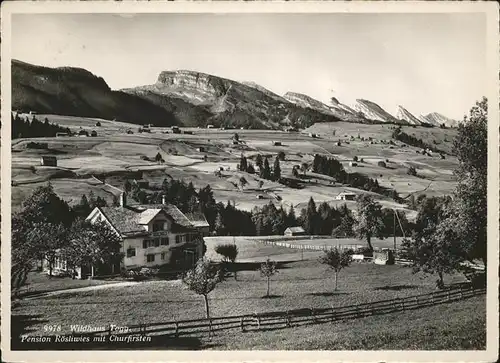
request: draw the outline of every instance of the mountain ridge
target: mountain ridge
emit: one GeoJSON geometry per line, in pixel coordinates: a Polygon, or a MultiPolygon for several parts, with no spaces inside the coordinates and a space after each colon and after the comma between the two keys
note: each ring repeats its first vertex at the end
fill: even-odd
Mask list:
{"type": "Polygon", "coordinates": [[[331,104],[328,105],[309,96],[298,92],[288,92],[281,96],[254,82],[240,82],[202,72],[186,70],[164,71],[160,72],[155,83],[113,91],[104,79],[82,68],[74,67],[61,67],[53,68],[31,64],[18,60],[12,60],[12,109],[67,115],[111,119],[139,124],[150,123],[159,126],[206,126],[210,124],[222,127],[232,127],[282,129],[287,127],[306,128],[315,123],[344,121],[348,122],[363,123],[383,122],[409,124],[425,123],[437,126],[444,122],[448,126],[457,125],[456,121],[447,118],[436,112],[417,118],[401,106],[395,118],[372,100],[358,99],[353,107],[348,106],[331,97],[331,104]]]}

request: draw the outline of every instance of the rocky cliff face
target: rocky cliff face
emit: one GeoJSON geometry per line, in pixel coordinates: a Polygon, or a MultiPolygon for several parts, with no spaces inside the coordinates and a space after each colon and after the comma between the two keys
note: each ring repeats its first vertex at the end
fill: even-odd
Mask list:
{"type": "Polygon", "coordinates": [[[247,86],[251,87],[256,89],[279,102],[287,102],[287,100],[279,95],[254,82],[250,82],[246,81],[241,83],[247,86]]]}
{"type": "Polygon", "coordinates": [[[12,109],[42,113],[111,119],[134,123],[152,123],[158,125],[173,125],[177,124],[176,118],[164,109],[153,104],[139,97],[121,92],[111,90],[103,79],[83,69],[70,67],[56,68],[42,67],[14,60],[12,60],[12,109]]]}
{"type": "Polygon", "coordinates": [[[357,111],[361,113],[368,119],[380,122],[398,123],[398,121],[395,117],[390,114],[377,104],[371,101],[366,100],[362,99],[357,99],[354,108],[357,111]]]}
{"type": "Polygon", "coordinates": [[[332,114],[326,115],[315,110],[303,108],[291,103],[281,97],[262,87],[254,84],[243,83],[203,73],[183,70],[184,71],[169,71],[161,72],[155,84],[122,90],[127,93],[146,96],[150,101],[154,96],[160,105],[181,118],[184,124],[192,124],[194,120],[187,120],[168,105],[174,101],[178,103],[180,99],[185,102],[186,107],[190,104],[197,107],[201,107],[210,114],[203,119],[197,120],[193,123],[203,126],[210,124],[227,127],[266,128],[280,128],[286,125],[294,125],[299,127],[317,122],[332,121],[340,120],[332,114]],[[161,97],[172,101],[161,101],[161,97]]]}
{"type": "Polygon", "coordinates": [[[426,115],[422,115],[418,118],[422,121],[435,126],[440,126],[443,124],[448,127],[457,127],[459,122],[455,120],[449,118],[439,113],[435,112],[426,115]]]}
{"type": "Polygon", "coordinates": [[[405,122],[411,125],[420,125],[423,123],[412,114],[410,112],[400,105],[399,107],[398,105],[398,111],[396,115],[396,118],[405,122]]]}
{"type": "Polygon", "coordinates": [[[347,106],[340,103],[336,98],[332,98],[332,105],[330,106],[323,103],[311,97],[304,94],[291,92],[287,92],[284,96],[285,99],[289,101],[302,107],[310,108],[318,111],[328,115],[332,115],[338,118],[343,121],[352,122],[366,122],[366,120],[355,112],[347,106]]]}

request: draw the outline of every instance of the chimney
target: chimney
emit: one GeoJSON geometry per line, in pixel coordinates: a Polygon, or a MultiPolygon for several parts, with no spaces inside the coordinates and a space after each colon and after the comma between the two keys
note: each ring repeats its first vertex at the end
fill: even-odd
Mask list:
{"type": "Polygon", "coordinates": [[[120,205],[121,207],[125,207],[126,205],[126,192],[122,192],[121,194],[120,192],[120,205]]]}
{"type": "Polygon", "coordinates": [[[164,195],[162,195],[162,205],[166,205],[167,203],[166,196],[164,195]]]}

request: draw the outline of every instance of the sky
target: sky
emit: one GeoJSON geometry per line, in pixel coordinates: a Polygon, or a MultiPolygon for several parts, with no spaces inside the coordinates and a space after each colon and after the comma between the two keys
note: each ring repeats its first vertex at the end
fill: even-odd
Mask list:
{"type": "Polygon", "coordinates": [[[326,103],[333,97],[350,106],[359,98],[371,100],[393,115],[400,104],[416,116],[438,111],[448,117],[459,119],[486,93],[486,18],[480,13],[428,14],[332,14],[53,14],[17,14],[12,16],[12,58],[39,65],[52,67],[69,66],[84,68],[105,80],[113,90],[155,83],[160,72],[166,70],[194,70],[240,81],[253,81],[281,95],[289,91],[303,93],[326,103]]]}

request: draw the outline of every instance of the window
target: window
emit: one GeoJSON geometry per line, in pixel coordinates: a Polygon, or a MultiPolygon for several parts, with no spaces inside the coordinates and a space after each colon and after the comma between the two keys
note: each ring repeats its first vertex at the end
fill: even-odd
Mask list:
{"type": "Polygon", "coordinates": [[[163,221],[159,221],[157,222],[153,222],[153,232],[161,231],[164,230],[164,223],[163,221]]]}
{"type": "Polygon", "coordinates": [[[155,238],[154,241],[154,245],[155,247],[159,247],[160,245],[160,238],[155,238]]]}
{"type": "Polygon", "coordinates": [[[136,256],[136,252],[135,248],[128,248],[127,251],[127,257],[130,257],[128,258],[136,256]]]}
{"type": "Polygon", "coordinates": [[[154,262],[155,260],[155,255],[153,254],[148,254],[150,255],[146,255],[146,259],[148,263],[150,262],[154,262]]]}
{"type": "Polygon", "coordinates": [[[180,243],[181,241],[181,237],[180,239],[181,236],[180,235],[176,235],[175,237],[176,243],[180,243]]]}
{"type": "Polygon", "coordinates": [[[169,238],[167,237],[164,237],[160,238],[160,245],[164,246],[165,245],[169,245],[169,238]]]}
{"type": "Polygon", "coordinates": [[[166,256],[166,253],[161,253],[161,260],[165,260],[166,256]]]}
{"type": "Polygon", "coordinates": [[[148,248],[158,246],[156,243],[158,241],[159,244],[159,240],[157,238],[156,240],[150,239],[146,239],[144,240],[143,241],[143,248],[148,248]]]}

